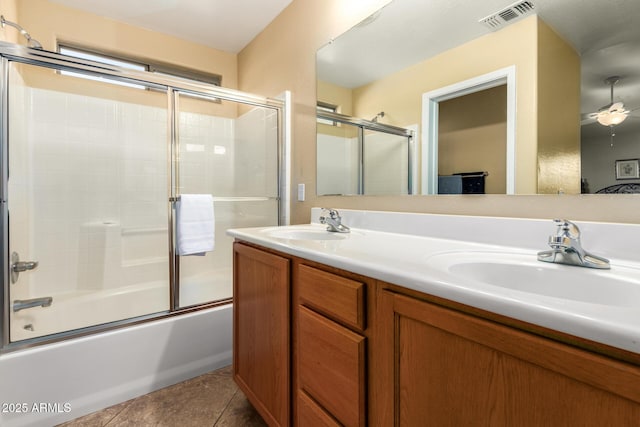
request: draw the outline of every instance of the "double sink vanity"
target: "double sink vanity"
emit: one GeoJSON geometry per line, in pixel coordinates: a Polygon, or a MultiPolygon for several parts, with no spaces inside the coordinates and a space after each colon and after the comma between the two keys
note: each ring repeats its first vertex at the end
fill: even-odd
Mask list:
{"type": "Polygon", "coordinates": [[[228,230],[236,240],[234,247],[234,379],[269,425],[323,426],[458,425],[636,425],[640,417],[640,254],[635,247],[640,238],[640,226],[627,224],[579,223],[581,234],[572,223],[538,220],[343,210],[340,215],[314,208],[310,225],[228,230]],[[572,263],[576,245],[588,250],[579,257],[585,266],[567,265],[557,261],[572,263]],[[570,253],[542,263],[549,252],[570,253]]]}

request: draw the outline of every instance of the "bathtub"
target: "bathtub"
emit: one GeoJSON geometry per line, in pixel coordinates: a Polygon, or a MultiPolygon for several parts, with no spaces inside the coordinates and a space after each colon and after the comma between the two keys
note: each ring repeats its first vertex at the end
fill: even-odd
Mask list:
{"type": "MultiPolygon", "coordinates": [[[[48,426],[57,424],[230,364],[232,348],[232,304],[207,309],[41,346],[0,355],[0,411],[0,425],[4,427],[15,426],[48,426]],[[45,411],[33,411],[42,407],[45,411]]],[[[150,282],[94,291],[84,290],[54,295],[51,307],[26,309],[13,314],[11,325],[11,340],[17,341],[148,314],[166,311],[169,305],[168,283],[159,280],[150,282]]],[[[232,294],[232,268],[227,268],[183,278],[180,285],[182,306],[227,298],[232,294]]]]}
{"type": "Polygon", "coordinates": [[[230,364],[232,356],[232,304],[221,306],[123,328],[0,355],[0,403],[7,407],[0,408],[0,424],[4,427],[33,426],[51,426],[127,400],[230,364]]]}
{"type": "MultiPolygon", "coordinates": [[[[20,311],[12,314],[10,338],[12,342],[58,333],[159,312],[167,311],[169,307],[169,287],[166,281],[159,280],[151,282],[95,291],[78,291],[54,294],[51,307],[36,307],[20,311]]],[[[180,300],[183,307],[210,301],[215,301],[229,298],[232,294],[232,268],[225,268],[188,277],[182,279],[180,289],[180,300]]]]}

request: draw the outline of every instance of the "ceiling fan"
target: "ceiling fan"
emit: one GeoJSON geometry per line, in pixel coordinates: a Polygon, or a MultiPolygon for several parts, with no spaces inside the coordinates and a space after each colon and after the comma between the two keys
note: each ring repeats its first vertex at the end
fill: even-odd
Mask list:
{"type": "Polygon", "coordinates": [[[620,76],[609,76],[604,82],[610,85],[610,93],[611,95],[609,104],[602,107],[596,112],[591,113],[587,115],[587,119],[595,119],[600,125],[611,127],[618,125],[625,121],[631,112],[632,111],[625,108],[623,102],[614,102],[614,85],[620,80],[620,76]]]}

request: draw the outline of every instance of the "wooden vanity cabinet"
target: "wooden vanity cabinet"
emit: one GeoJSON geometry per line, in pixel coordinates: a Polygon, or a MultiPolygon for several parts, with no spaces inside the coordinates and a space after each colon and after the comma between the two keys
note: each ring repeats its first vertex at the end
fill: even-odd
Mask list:
{"type": "Polygon", "coordinates": [[[385,400],[377,410],[374,426],[441,426],[445,425],[546,426],[558,425],[595,426],[632,426],[640,424],[640,370],[635,366],[620,362],[554,341],[404,295],[383,291],[381,295],[379,332],[382,336],[376,353],[384,370],[380,381],[373,386],[385,392],[385,400]]]}
{"type": "Polygon", "coordinates": [[[270,426],[456,426],[465,425],[532,426],[577,425],[584,426],[640,426],[640,366],[570,345],[576,339],[553,331],[532,330],[521,322],[291,256],[237,242],[234,246],[234,380],[270,426]]]}
{"type": "Polygon", "coordinates": [[[290,398],[290,275],[290,259],[279,255],[236,242],[234,246],[234,251],[233,360],[234,379],[239,387],[266,422],[271,426],[289,426],[291,413],[290,398]]]}
{"type": "Polygon", "coordinates": [[[269,426],[287,426],[291,424],[299,426],[365,426],[367,418],[367,390],[366,283],[349,273],[337,274],[337,269],[319,269],[297,258],[236,241],[234,245],[234,380],[269,426]]]}

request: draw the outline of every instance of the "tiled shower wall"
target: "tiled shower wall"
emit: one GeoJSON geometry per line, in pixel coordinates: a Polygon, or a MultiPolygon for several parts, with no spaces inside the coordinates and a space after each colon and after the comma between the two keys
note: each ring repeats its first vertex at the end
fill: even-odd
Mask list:
{"type": "Polygon", "coordinates": [[[39,260],[39,267],[28,274],[30,281],[29,297],[37,297],[67,292],[115,287],[126,281],[122,267],[124,247],[122,237],[130,229],[167,227],[167,115],[165,109],[39,89],[23,88],[23,102],[17,99],[15,90],[11,90],[10,129],[10,184],[9,205],[13,248],[13,217],[28,218],[28,248],[24,258],[39,260]],[[27,196],[26,203],[15,206],[12,198],[27,196]],[[25,183],[19,188],[13,185],[14,181],[25,183]]]}
{"type": "MultiPolygon", "coordinates": [[[[20,87],[11,91],[10,154],[10,202],[12,248],[20,248],[22,258],[38,260],[41,265],[12,286],[12,298],[32,298],[61,293],[112,288],[142,281],[167,280],[168,168],[167,112],[165,108],[128,103],[39,89],[20,87]]],[[[264,148],[278,133],[265,131],[264,121],[272,128],[277,127],[276,113],[257,108],[237,120],[185,112],[181,116],[181,193],[208,193],[218,197],[241,195],[273,195],[277,194],[276,166],[254,166],[276,155],[275,148],[264,148]],[[269,135],[256,140],[255,132],[269,135]],[[236,166],[235,156],[240,157],[240,167],[236,166]]],[[[277,223],[277,201],[244,203],[222,202],[216,204],[217,236],[224,240],[224,230],[237,224],[277,223]]],[[[226,246],[217,244],[216,251],[226,251],[226,246]]]]}
{"type": "Polygon", "coordinates": [[[357,171],[358,147],[358,137],[350,138],[318,133],[317,138],[317,192],[319,195],[336,194],[357,194],[358,188],[358,175],[357,171]]]}
{"type": "Polygon", "coordinates": [[[232,238],[225,234],[227,229],[240,227],[276,225],[278,220],[277,135],[277,114],[275,110],[257,107],[239,116],[236,120],[181,111],[179,129],[180,151],[180,193],[208,193],[215,197],[215,251],[205,257],[181,257],[180,262],[181,277],[202,275],[203,271],[223,275],[222,286],[219,279],[208,286],[222,287],[215,294],[232,297],[232,238]]]}

